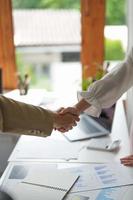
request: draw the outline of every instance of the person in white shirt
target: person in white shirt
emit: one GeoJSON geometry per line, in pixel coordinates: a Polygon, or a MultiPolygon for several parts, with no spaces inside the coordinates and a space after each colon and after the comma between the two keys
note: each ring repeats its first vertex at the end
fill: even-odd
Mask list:
{"type": "MultiPolygon", "coordinates": [[[[126,57],[124,61],[120,63],[110,72],[105,75],[102,79],[95,82],[90,86],[88,91],[83,91],[78,93],[78,98],[79,102],[77,103],[72,107],[65,108],[62,112],[62,114],[67,113],[67,112],[72,114],[79,115],[83,112],[85,112],[92,116],[98,117],[100,114],[102,109],[105,108],[109,107],[115,103],[121,96],[124,93],[130,88],[133,86],[133,47],[126,57]]],[[[133,155],[129,156],[121,159],[121,163],[128,166],[133,166],[133,155]]]]}

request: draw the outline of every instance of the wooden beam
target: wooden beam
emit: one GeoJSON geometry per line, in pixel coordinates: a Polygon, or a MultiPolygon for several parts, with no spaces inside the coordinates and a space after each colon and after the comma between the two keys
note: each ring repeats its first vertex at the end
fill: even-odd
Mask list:
{"type": "Polygon", "coordinates": [[[99,64],[103,64],[104,56],[104,35],[105,15],[105,0],[81,0],[81,35],[82,39],[81,44],[81,61],[83,68],[83,79],[85,79],[91,76],[95,75],[96,69],[96,63],[99,64]]]}
{"type": "Polygon", "coordinates": [[[13,39],[13,32],[12,13],[12,9],[11,0],[0,0],[0,67],[2,68],[3,80],[3,87],[6,89],[12,89],[16,87],[16,70],[15,55],[15,51],[13,39]]]}

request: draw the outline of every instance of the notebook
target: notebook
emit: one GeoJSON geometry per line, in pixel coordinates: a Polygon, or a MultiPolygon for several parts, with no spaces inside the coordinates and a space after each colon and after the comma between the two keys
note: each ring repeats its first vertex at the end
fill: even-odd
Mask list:
{"type": "Polygon", "coordinates": [[[79,176],[75,174],[68,172],[68,170],[60,170],[57,169],[53,170],[46,170],[43,174],[38,172],[36,174],[34,170],[31,170],[31,171],[25,179],[15,187],[15,189],[13,193],[14,198],[15,198],[18,200],[24,200],[22,199],[29,200],[29,199],[36,200],[45,200],[43,199],[52,200],[62,200],[68,193],[77,180],[78,180],[79,176]]]}
{"type": "Polygon", "coordinates": [[[112,106],[112,107],[105,109],[103,109],[101,114],[99,118],[89,116],[86,114],[85,113],[80,116],[80,120],[77,125],[77,126],[73,128],[73,129],[68,132],[67,132],[62,135],[68,139],[68,140],[72,142],[82,140],[108,135],[111,133],[112,129],[114,115],[115,109],[115,105],[112,106]]]}

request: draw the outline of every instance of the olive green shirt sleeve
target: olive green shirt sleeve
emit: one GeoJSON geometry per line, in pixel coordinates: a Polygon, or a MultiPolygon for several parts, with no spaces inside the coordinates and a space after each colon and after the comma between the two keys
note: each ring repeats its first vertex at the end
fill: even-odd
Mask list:
{"type": "Polygon", "coordinates": [[[9,98],[3,97],[5,96],[0,95],[0,130],[3,132],[11,132],[21,134],[33,135],[42,136],[46,136],[50,135],[53,129],[53,118],[51,112],[51,111],[44,109],[40,107],[34,106],[29,104],[23,103],[13,100],[9,98]]]}

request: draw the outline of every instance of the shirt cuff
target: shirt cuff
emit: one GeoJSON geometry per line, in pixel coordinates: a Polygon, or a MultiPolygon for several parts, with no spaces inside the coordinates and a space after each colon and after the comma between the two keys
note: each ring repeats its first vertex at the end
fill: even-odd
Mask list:
{"type": "Polygon", "coordinates": [[[90,95],[90,92],[83,91],[79,91],[78,93],[77,91],[77,97],[79,102],[81,99],[85,99],[85,101],[86,101],[90,104],[92,105],[87,109],[84,111],[85,113],[91,116],[95,117],[99,117],[101,113],[102,110],[101,107],[100,103],[98,101],[94,96],[90,95]]]}

